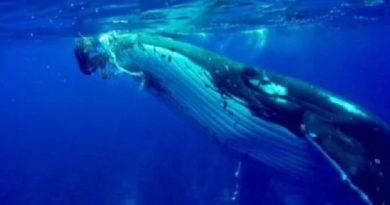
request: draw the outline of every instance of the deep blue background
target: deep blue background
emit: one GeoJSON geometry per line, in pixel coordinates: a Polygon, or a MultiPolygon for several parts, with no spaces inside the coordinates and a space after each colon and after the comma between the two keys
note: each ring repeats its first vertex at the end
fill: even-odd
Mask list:
{"type": "MultiPolygon", "coordinates": [[[[106,204],[131,205],[133,198],[139,204],[220,204],[227,201],[234,190],[234,173],[237,163],[235,158],[218,147],[185,121],[145,92],[139,89],[138,85],[126,76],[113,80],[104,81],[97,78],[84,76],[78,70],[73,54],[73,39],[59,39],[45,42],[24,41],[1,46],[0,54],[0,205],[39,204],[106,204]]],[[[282,29],[269,31],[266,47],[257,49],[243,43],[242,36],[231,35],[228,42],[223,39],[229,34],[223,34],[196,42],[244,62],[300,78],[328,89],[367,108],[389,123],[390,118],[388,89],[390,85],[390,49],[389,28],[365,27],[346,30],[328,30],[314,29],[292,30],[282,29]],[[227,44],[223,50],[218,50],[221,43],[227,44]]],[[[243,170],[241,201],[245,204],[255,203],[265,190],[264,179],[254,164],[243,170]]]]}
{"type": "Polygon", "coordinates": [[[177,118],[171,111],[141,90],[130,78],[125,76],[116,80],[106,81],[81,75],[73,56],[73,39],[67,39],[51,42],[25,42],[3,50],[1,63],[0,146],[0,204],[129,204],[133,198],[137,198],[138,204],[191,204],[199,197],[210,202],[217,199],[229,182],[224,182],[224,178],[233,176],[234,169],[228,166],[227,158],[205,137],[196,132],[191,126],[177,118]],[[203,192],[200,197],[193,194],[197,192],[203,192]],[[198,191],[196,186],[205,187],[198,191]]]}

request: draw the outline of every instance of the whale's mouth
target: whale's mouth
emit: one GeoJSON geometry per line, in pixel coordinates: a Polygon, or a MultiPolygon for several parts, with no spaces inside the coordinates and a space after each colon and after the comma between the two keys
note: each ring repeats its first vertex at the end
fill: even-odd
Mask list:
{"type": "Polygon", "coordinates": [[[76,40],[76,46],[74,50],[74,54],[77,60],[79,68],[81,72],[87,75],[92,75],[90,74],[94,73],[100,69],[102,69],[105,67],[108,60],[108,56],[105,54],[99,51],[98,47],[98,43],[95,39],[91,38],[82,37],[76,40]]]}
{"type": "Polygon", "coordinates": [[[79,68],[82,73],[86,75],[91,75],[95,73],[100,73],[101,79],[109,79],[122,73],[125,73],[137,78],[141,78],[141,82],[143,77],[142,72],[137,71],[130,67],[126,68],[123,67],[117,62],[115,54],[111,50],[111,48],[107,48],[108,41],[107,43],[100,38],[86,37],[82,37],[76,39],[76,45],[74,50],[74,54],[76,58],[79,68]]]}

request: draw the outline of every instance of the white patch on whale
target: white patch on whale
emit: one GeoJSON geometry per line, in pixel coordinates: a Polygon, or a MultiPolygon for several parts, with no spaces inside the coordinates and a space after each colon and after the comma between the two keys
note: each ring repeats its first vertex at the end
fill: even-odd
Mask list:
{"type": "Polygon", "coordinates": [[[350,103],[336,97],[330,95],[326,97],[328,97],[329,101],[341,107],[348,112],[365,117],[367,115],[362,111],[356,106],[350,103]]]}

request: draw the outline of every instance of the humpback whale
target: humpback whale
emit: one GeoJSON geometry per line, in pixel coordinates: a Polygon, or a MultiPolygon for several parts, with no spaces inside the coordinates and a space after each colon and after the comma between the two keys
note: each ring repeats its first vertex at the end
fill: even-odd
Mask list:
{"type": "Polygon", "coordinates": [[[390,205],[390,129],[388,125],[370,112],[332,93],[302,81],[266,70],[247,65],[205,49],[166,37],[147,33],[134,33],[113,31],[94,37],[85,37],[77,38],[74,52],[82,72],[88,74],[100,71],[104,79],[121,74],[132,76],[165,102],[190,118],[220,145],[257,161],[269,167],[295,178],[303,178],[310,180],[321,177],[321,173],[328,169],[318,163],[318,159],[325,159],[327,166],[336,173],[340,180],[357,193],[367,204],[390,205]]]}

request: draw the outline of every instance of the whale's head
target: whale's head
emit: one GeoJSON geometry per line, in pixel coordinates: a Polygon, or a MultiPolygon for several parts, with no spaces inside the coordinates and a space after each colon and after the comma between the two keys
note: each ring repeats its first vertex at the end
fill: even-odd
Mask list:
{"type": "Polygon", "coordinates": [[[211,81],[211,75],[217,75],[220,69],[231,69],[242,66],[227,58],[221,61],[220,57],[216,58],[211,52],[164,36],[147,33],[121,33],[116,31],[102,34],[94,38],[81,37],[76,40],[76,47],[74,52],[80,68],[83,73],[90,74],[99,71],[103,74],[103,78],[123,73],[128,74],[147,84],[149,82],[154,86],[157,79],[164,80],[168,84],[179,75],[184,74],[193,79],[202,79],[205,81],[211,81]],[[225,62],[223,65],[219,62],[225,62]]]}

